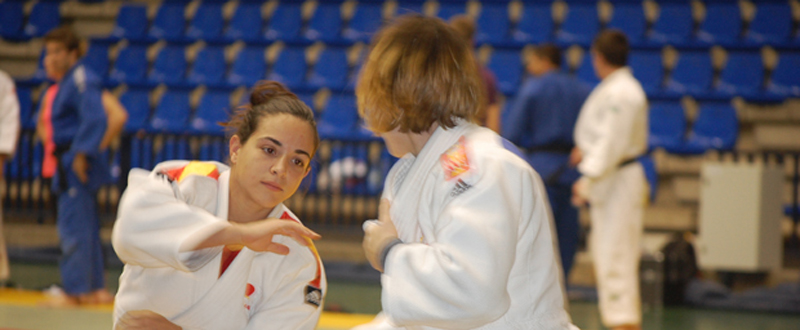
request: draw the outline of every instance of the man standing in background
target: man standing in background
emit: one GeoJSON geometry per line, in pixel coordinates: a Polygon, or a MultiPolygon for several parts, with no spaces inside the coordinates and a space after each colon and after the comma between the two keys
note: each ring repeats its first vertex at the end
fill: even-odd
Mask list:
{"type": "Polygon", "coordinates": [[[101,156],[100,147],[107,128],[107,115],[103,107],[101,79],[79,62],[81,55],[80,39],[69,27],[60,27],[49,32],[45,37],[45,56],[44,65],[48,78],[55,82],[45,90],[42,97],[37,130],[45,143],[51,141],[55,148],[54,154],[57,162],[52,188],[57,197],[57,227],[61,244],[62,255],[60,266],[64,296],[52,302],[57,306],[112,302],[114,297],[105,289],[104,260],[99,234],[99,221],[95,197],[98,188],[109,179],[108,159],[101,156]]]}
{"type": "Polygon", "coordinates": [[[575,130],[576,147],[572,159],[582,176],[575,184],[573,200],[575,205],[590,204],[591,228],[590,250],[595,267],[601,318],[604,325],[614,330],[641,330],[641,306],[638,275],[643,225],[643,215],[648,189],[643,168],[637,159],[646,152],[648,127],[647,99],[641,85],[633,76],[627,65],[629,50],[628,40],[624,34],[612,29],[600,33],[594,40],[591,51],[594,69],[601,82],[592,92],[581,110],[575,130]]]}
{"type": "Polygon", "coordinates": [[[579,242],[580,230],[578,209],[571,204],[572,186],[579,176],[574,166],[569,164],[569,155],[574,146],[573,131],[582,105],[591,91],[590,87],[571,76],[561,71],[561,50],[552,44],[544,44],[535,48],[528,57],[526,69],[533,76],[527,78],[503,118],[502,135],[525,151],[527,161],[541,176],[545,184],[554,218],[565,284],[569,274],[579,242]]]}
{"type": "Polygon", "coordinates": [[[3,232],[2,201],[5,195],[5,177],[4,168],[5,162],[13,156],[19,135],[20,129],[20,105],[17,97],[13,80],[4,72],[0,71],[0,287],[4,287],[10,276],[10,272],[8,256],[3,232]]]}

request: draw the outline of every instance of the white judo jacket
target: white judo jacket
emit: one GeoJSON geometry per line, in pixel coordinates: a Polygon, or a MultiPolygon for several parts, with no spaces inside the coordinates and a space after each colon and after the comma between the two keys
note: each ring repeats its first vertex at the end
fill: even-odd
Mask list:
{"type": "MultiPolygon", "coordinates": [[[[15,86],[13,81],[7,73],[0,71],[0,154],[13,155],[17,145],[17,142],[20,131],[20,105],[15,90],[15,86]]],[[[1,167],[5,164],[0,164],[1,167]]]]}
{"type": "MultiPolygon", "coordinates": [[[[125,264],[115,302],[114,315],[115,323],[125,312],[144,309],[158,313],[185,329],[281,329],[314,329],[322,310],[322,301],[327,288],[324,271],[315,248],[302,246],[286,236],[275,236],[274,241],[287,245],[292,252],[285,256],[269,253],[257,253],[244,247],[220,277],[222,247],[209,248],[190,252],[179,252],[182,246],[194,245],[224,227],[231,225],[227,222],[230,172],[228,166],[215,162],[167,161],[156,166],[152,172],[139,169],[131,169],[127,188],[121,199],[118,217],[112,232],[112,244],[117,254],[125,264]],[[218,173],[218,178],[210,174],[209,166],[218,173]]],[[[269,217],[298,221],[296,216],[281,203],[270,213],[269,217]]]]}
{"type": "Polygon", "coordinates": [[[647,148],[648,120],[646,96],[640,84],[633,76],[629,68],[623,67],[615,71],[605,78],[591,93],[582,107],[576,124],[574,136],[577,148],[582,152],[583,157],[578,166],[578,170],[584,177],[589,178],[594,182],[601,180],[618,170],[618,166],[624,161],[636,158],[644,154],[647,148]]]}
{"type": "Polygon", "coordinates": [[[446,130],[438,128],[417,156],[406,155],[393,166],[386,180],[384,197],[391,200],[391,217],[404,244],[397,245],[387,254],[382,282],[382,313],[371,323],[355,329],[574,329],[566,310],[555,250],[551,214],[541,179],[528,163],[503,147],[501,138],[491,130],[473,124],[461,122],[457,127],[446,130]]]}

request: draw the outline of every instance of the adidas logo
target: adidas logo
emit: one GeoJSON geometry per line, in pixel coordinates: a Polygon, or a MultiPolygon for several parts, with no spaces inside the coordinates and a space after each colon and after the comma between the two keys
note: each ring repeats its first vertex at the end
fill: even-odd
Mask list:
{"type": "Polygon", "coordinates": [[[458,179],[454,188],[451,192],[450,195],[452,197],[458,196],[467,190],[472,187],[472,186],[466,183],[462,180],[458,179]]]}

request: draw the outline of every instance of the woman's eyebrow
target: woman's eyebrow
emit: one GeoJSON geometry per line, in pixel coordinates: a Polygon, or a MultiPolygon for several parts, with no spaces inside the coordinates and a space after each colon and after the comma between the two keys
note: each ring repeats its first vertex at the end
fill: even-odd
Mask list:
{"type": "MultiPolygon", "coordinates": [[[[269,140],[278,146],[281,147],[283,146],[281,142],[271,137],[265,137],[261,139],[265,139],[269,140]]],[[[296,153],[305,155],[310,158],[311,158],[310,153],[304,150],[300,149],[296,149],[295,152],[296,153]]]]}

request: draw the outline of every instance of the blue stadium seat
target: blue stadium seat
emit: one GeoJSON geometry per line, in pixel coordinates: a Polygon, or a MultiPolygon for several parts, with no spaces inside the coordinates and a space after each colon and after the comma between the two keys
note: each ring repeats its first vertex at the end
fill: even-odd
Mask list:
{"type": "Polygon", "coordinates": [[[761,91],[764,74],[763,59],[758,51],[737,51],[728,53],[728,60],[724,68],[721,73],[719,82],[716,88],[717,91],[725,94],[736,95],[752,95],[761,91]]]}
{"type": "Polygon", "coordinates": [[[600,25],[597,8],[597,4],[592,1],[587,3],[570,3],[566,16],[559,29],[556,33],[556,40],[567,43],[575,43],[585,45],[589,45],[599,30],[600,25]]]}
{"type": "Polygon", "coordinates": [[[226,162],[227,150],[227,145],[225,140],[219,139],[212,139],[208,140],[202,140],[199,150],[198,159],[205,161],[211,160],[221,162],[226,162]]]}
{"type": "Polygon", "coordinates": [[[145,79],[147,68],[147,59],[145,46],[132,44],[120,50],[113,67],[109,75],[111,81],[119,83],[142,83],[145,79]]]}
{"type": "Polygon", "coordinates": [[[340,89],[344,87],[347,82],[348,72],[347,49],[338,47],[329,47],[320,52],[317,62],[309,74],[308,85],[313,88],[322,88],[324,87],[336,89],[340,89]]]}
{"type": "Polygon", "coordinates": [[[316,110],[314,106],[314,93],[306,92],[295,92],[296,96],[304,103],[316,113],[316,110]]]}
{"type": "Polygon", "coordinates": [[[638,51],[631,52],[628,63],[635,78],[641,83],[644,90],[649,93],[658,91],[661,87],[664,72],[663,67],[663,61],[661,51],[638,50],[638,51]]]}
{"type": "Polygon", "coordinates": [[[713,76],[713,69],[711,59],[709,53],[705,51],[681,51],[679,55],[666,86],[666,91],[683,94],[688,93],[699,94],[706,93],[710,88],[713,76]]]}
{"type": "Polygon", "coordinates": [[[334,93],[330,97],[325,108],[322,112],[318,121],[317,126],[321,139],[336,139],[341,140],[364,139],[370,136],[364,129],[359,126],[359,119],[356,104],[355,96],[351,94],[334,93]]]}
{"type": "Polygon", "coordinates": [[[749,26],[748,30],[745,35],[746,40],[757,43],[769,43],[778,44],[787,42],[791,35],[793,27],[792,10],[788,2],[784,1],[766,2],[768,1],[759,1],[757,5],[755,15],[749,26]]]}
{"type": "Polygon", "coordinates": [[[0,37],[7,38],[17,38],[21,36],[23,30],[24,14],[23,2],[11,1],[0,2],[0,37]]]}
{"type": "Polygon", "coordinates": [[[577,78],[582,81],[592,86],[599,84],[600,80],[597,76],[593,66],[592,59],[590,51],[585,51],[579,67],[577,68],[576,73],[577,78]]]}
{"type": "Polygon", "coordinates": [[[659,2],[660,13],[652,28],[649,39],[655,42],[673,44],[684,44],[690,40],[693,30],[693,24],[692,9],[690,3],[688,2],[659,2]]]}
{"type": "Polygon", "coordinates": [[[124,131],[127,133],[133,133],[138,131],[147,129],[150,116],[150,112],[149,90],[141,88],[129,88],[125,93],[120,96],[120,103],[124,106],[128,113],[128,119],[125,124],[124,131]]]}
{"type": "Polygon", "coordinates": [[[124,4],[120,9],[116,20],[116,24],[111,33],[111,37],[119,38],[123,39],[140,40],[145,38],[148,26],[147,9],[146,5],[134,4],[124,4]]]}
{"type": "Polygon", "coordinates": [[[266,70],[266,63],[264,49],[260,47],[246,47],[239,52],[233,62],[227,78],[227,82],[232,85],[242,85],[249,87],[264,78],[266,70]]]}
{"type": "Polygon", "coordinates": [[[345,39],[353,41],[369,41],[372,36],[380,27],[382,23],[382,3],[363,2],[358,4],[352,17],[342,34],[345,39]]]}
{"type": "Polygon", "coordinates": [[[731,44],[736,43],[739,38],[742,27],[742,22],[741,13],[738,2],[726,1],[713,2],[707,1],[705,5],[706,9],[706,15],[704,20],[700,25],[697,35],[698,40],[704,42],[712,44],[731,44]]]}
{"type": "Polygon", "coordinates": [[[456,15],[463,14],[466,12],[466,8],[465,1],[453,0],[443,0],[445,1],[439,0],[439,7],[436,16],[446,21],[452,17],[456,15]]]}
{"type": "Polygon", "coordinates": [[[305,51],[303,48],[295,47],[286,47],[281,51],[272,67],[271,72],[267,75],[267,79],[278,81],[292,89],[303,85],[305,80],[306,72],[306,66],[305,51]]]}
{"type": "Polygon", "coordinates": [[[96,42],[93,42],[90,46],[83,59],[82,58],[82,63],[95,73],[102,79],[106,78],[108,74],[110,63],[108,55],[108,45],[96,42]]]}
{"type": "Polygon", "coordinates": [[[268,23],[265,32],[265,38],[269,40],[293,40],[299,37],[299,33],[303,22],[302,23],[301,3],[293,3],[283,3],[278,6],[273,13],[268,23]]]}
{"type": "Polygon", "coordinates": [[[187,76],[187,82],[194,84],[216,85],[222,83],[226,71],[226,67],[224,49],[218,46],[206,46],[198,52],[194,63],[187,76]]]}
{"type": "Polygon", "coordinates": [[[263,23],[261,7],[261,3],[250,3],[240,2],[237,7],[224,33],[225,38],[232,41],[244,40],[247,41],[254,41],[260,39],[263,23]]]}
{"type": "Polygon", "coordinates": [[[151,128],[157,132],[178,134],[186,130],[188,121],[191,111],[189,100],[189,92],[180,90],[168,90],[162,97],[153,114],[150,123],[151,128]]]}
{"type": "Polygon", "coordinates": [[[477,25],[476,42],[481,43],[500,43],[505,41],[508,37],[510,26],[510,22],[508,14],[508,3],[504,2],[497,3],[485,2],[482,6],[480,14],[477,20],[477,25]]]}
{"type": "Polygon", "coordinates": [[[538,43],[550,40],[552,36],[554,23],[552,16],[551,3],[528,3],[524,4],[523,11],[519,21],[516,27],[512,33],[513,39],[518,42],[525,43],[538,43]]]}
{"type": "Polygon", "coordinates": [[[36,124],[36,118],[32,114],[38,112],[33,109],[33,103],[30,89],[25,87],[17,86],[16,91],[20,107],[20,120],[22,129],[31,129],[35,128],[36,124]]]}
{"type": "Polygon", "coordinates": [[[727,102],[708,102],[700,105],[699,113],[685,142],[682,146],[673,151],[677,153],[688,154],[701,154],[709,150],[722,150],[726,151],[734,149],[738,135],[738,129],[739,122],[734,108],[727,102]]]}
{"type": "Polygon", "coordinates": [[[149,37],[157,39],[178,40],[182,39],[184,35],[184,31],[186,23],[185,14],[185,5],[181,3],[167,2],[163,2],[159,8],[148,32],[149,37]]]}
{"type": "Polygon", "coordinates": [[[28,21],[24,28],[24,34],[29,37],[42,37],[50,30],[59,26],[61,22],[61,18],[59,10],[60,2],[37,2],[33,7],[28,17],[28,21]]]}
{"type": "Polygon", "coordinates": [[[616,1],[613,6],[613,15],[611,19],[608,23],[608,27],[618,29],[625,33],[631,42],[632,44],[643,40],[645,35],[647,24],[643,6],[641,1],[616,1]]]}
{"type": "Polygon", "coordinates": [[[342,29],[342,21],[340,7],[342,3],[336,2],[330,3],[324,2],[320,2],[309,21],[308,27],[304,33],[305,38],[309,40],[315,41],[319,40],[328,42],[338,40],[342,29]]]}
{"type": "Polygon", "coordinates": [[[221,136],[224,135],[224,128],[217,123],[223,122],[227,122],[231,110],[230,101],[230,95],[228,91],[214,90],[210,90],[203,95],[198,106],[194,117],[191,121],[191,128],[194,132],[204,134],[217,135],[221,136]]]}
{"type": "Polygon", "coordinates": [[[668,150],[675,150],[682,145],[687,126],[687,122],[684,110],[678,101],[654,101],[650,103],[649,118],[648,117],[649,126],[649,131],[648,144],[650,149],[661,148],[668,150]]]}
{"type": "Polygon", "coordinates": [[[224,22],[222,14],[222,3],[211,3],[203,2],[197,9],[195,15],[191,21],[186,32],[186,36],[193,39],[212,40],[216,40],[221,36],[224,22]]]}
{"type": "Polygon", "coordinates": [[[517,92],[522,75],[523,69],[520,54],[516,49],[503,50],[505,49],[495,49],[492,54],[487,66],[495,75],[497,79],[498,89],[503,93],[507,95],[513,94],[517,92]]]}
{"type": "Polygon", "coordinates": [[[796,51],[785,51],[780,53],[778,62],[772,73],[771,80],[767,87],[768,92],[784,96],[791,96],[795,97],[800,96],[800,52],[796,51]]]}
{"type": "Polygon", "coordinates": [[[178,83],[183,83],[187,65],[183,46],[169,45],[161,49],[153,63],[153,67],[148,76],[148,80],[153,83],[179,84],[178,83]]]}
{"type": "Polygon", "coordinates": [[[22,134],[19,139],[18,154],[14,157],[17,158],[18,157],[20,161],[19,165],[19,169],[17,177],[22,180],[30,180],[32,177],[32,165],[32,152],[31,148],[33,139],[30,134],[22,134]]]}
{"type": "Polygon", "coordinates": [[[141,138],[134,135],[131,139],[130,164],[130,168],[137,168],[150,169],[152,166],[152,138],[148,136],[141,138]]]}
{"type": "Polygon", "coordinates": [[[398,2],[398,6],[396,10],[395,17],[407,14],[415,13],[418,14],[424,14],[424,6],[425,0],[411,0],[409,1],[404,1],[398,2]]]}

